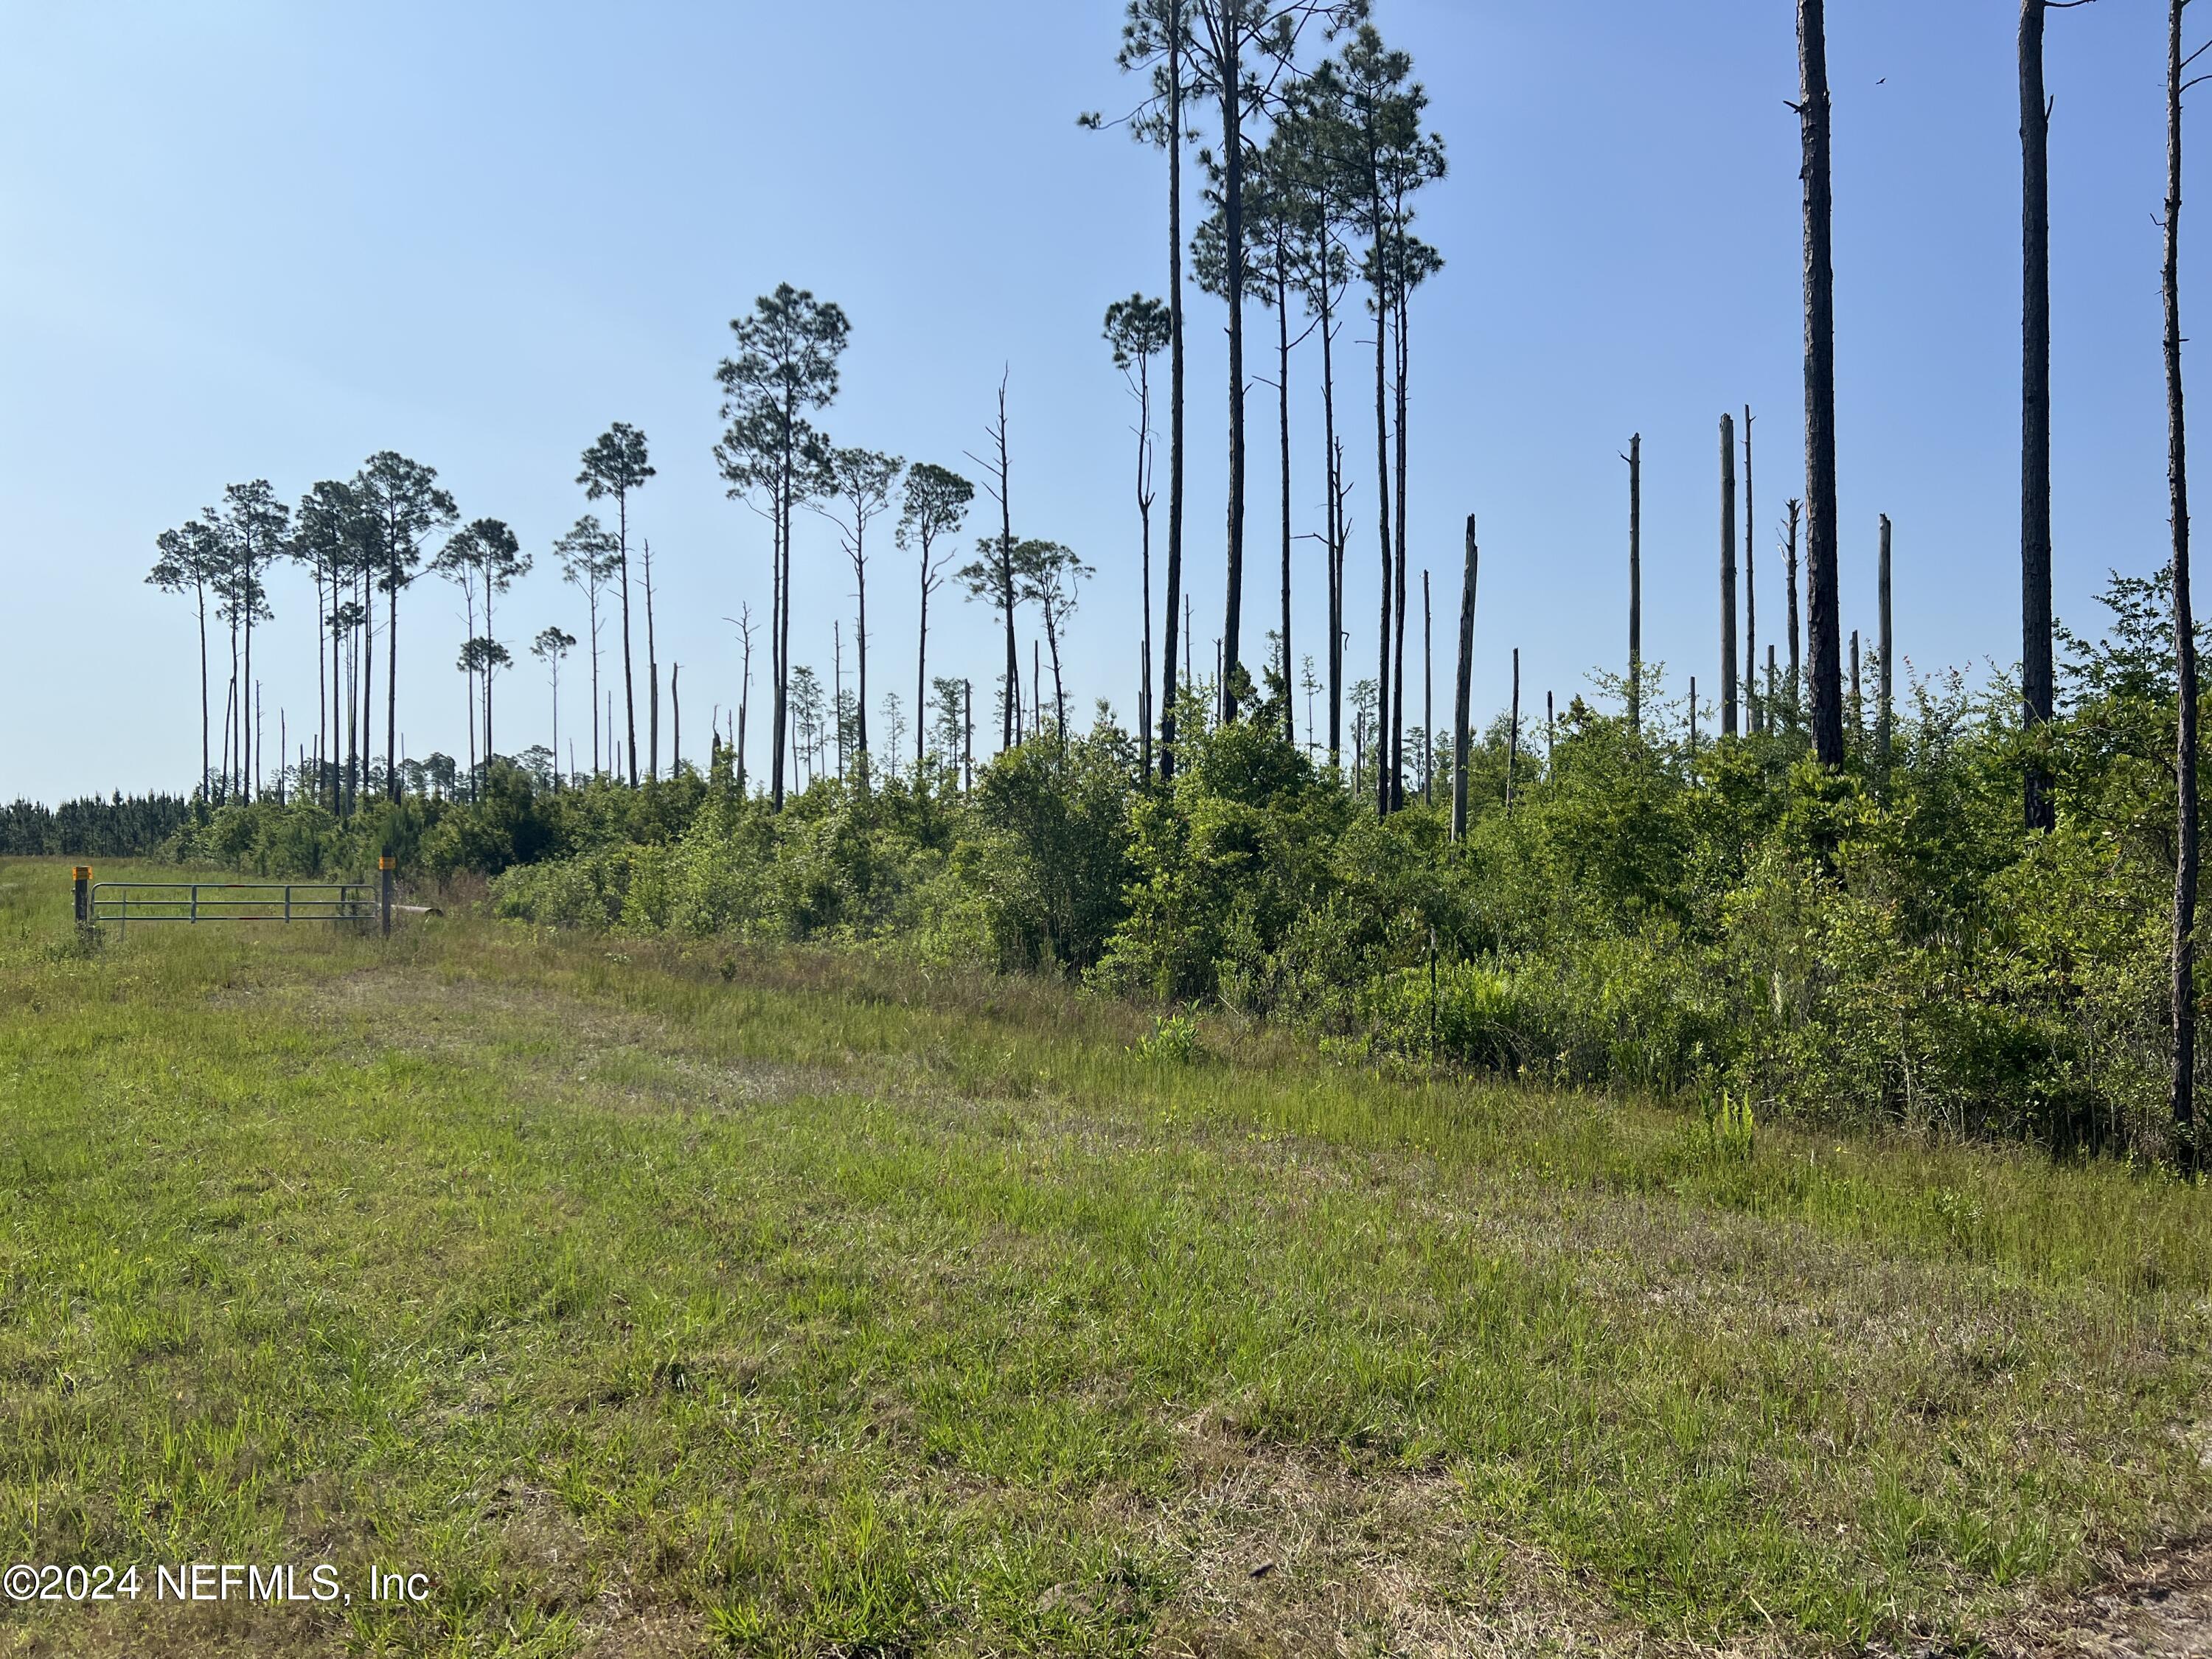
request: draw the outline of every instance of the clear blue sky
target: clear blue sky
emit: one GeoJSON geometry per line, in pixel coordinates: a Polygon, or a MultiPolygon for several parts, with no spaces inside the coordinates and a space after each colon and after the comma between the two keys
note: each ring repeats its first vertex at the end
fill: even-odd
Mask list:
{"type": "MultiPolygon", "coordinates": [[[[1017,532],[1066,541],[1098,568],[1071,644],[1075,690],[1129,711],[1138,615],[1127,398],[1097,334],[1107,301],[1165,281],[1158,155],[1073,120],[1133,94],[1112,64],[1119,0],[848,0],[842,5],[50,6],[5,0],[0,40],[0,797],[189,784],[198,738],[188,608],[141,585],[156,532],[258,476],[288,498],[389,447],[436,466],[467,514],[507,518],[540,561],[501,612],[523,665],[502,684],[501,747],[544,740],[548,697],[521,644],[548,622],[581,632],[581,601],[554,574],[549,544],[582,510],[576,457],[614,419],[643,427],[659,470],[634,520],[661,562],[664,658],[683,663],[688,746],[702,744],[709,702],[734,699],[737,650],[720,617],[767,601],[765,525],[723,494],[710,459],[727,321],[783,279],[838,301],[854,322],[834,437],[963,467],[1010,369],[1017,532]]],[[[1451,592],[1464,514],[1484,526],[1477,704],[1501,708],[1516,645],[1534,706],[1624,657],[1625,442],[1645,435],[1646,652],[1705,681],[1717,664],[1717,417],[1756,406],[1760,516],[1772,525],[1802,473],[1794,9],[1784,1],[1376,0],[1379,26],[1415,55],[1453,169],[1422,204],[1422,231],[1449,260],[1414,314],[1413,550],[1451,592]]],[[[1833,16],[1844,626],[1870,625],[1875,514],[1895,519],[1899,651],[1920,670],[2017,654],[2018,169],[2011,5],[1858,0],[1833,16]]],[[[2154,569],[2166,538],[2157,290],[2163,7],[2108,0],[2052,17],[2057,568],[2060,616],[2083,623],[2107,568],[2154,569]]],[[[1191,567],[1202,654],[1222,605],[1223,312],[1193,303],[1191,567]]],[[[402,725],[412,753],[464,747],[452,591],[426,583],[402,617],[402,725]]],[[[264,646],[269,707],[313,725],[312,589],[283,574],[264,646]]],[[[825,673],[851,580],[825,526],[801,527],[796,650],[825,673]]],[[[870,581],[878,688],[911,683],[911,575],[888,546],[870,581]]],[[[933,623],[933,665],[988,681],[993,635],[975,608],[945,602],[933,623]]],[[[1319,516],[1319,423],[1300,410],[1298,530],[1319,516]]],[[[1272,446],[1255,445],[1253,547],[1276,536],[1272,446]]],[[[1760,545],[1761,634],[1778,639],[1783,599],[1771,533],[1760,545]]],[[[1352,554],[1354,626],[1372,629],[1372,532],[1352,554]]],[[[1302,647],[1318,641],[1322,576],[1304,553],[1302,647]]],[[[564,678],[564,734],[585,730],[574,668],[564,678]]]]}

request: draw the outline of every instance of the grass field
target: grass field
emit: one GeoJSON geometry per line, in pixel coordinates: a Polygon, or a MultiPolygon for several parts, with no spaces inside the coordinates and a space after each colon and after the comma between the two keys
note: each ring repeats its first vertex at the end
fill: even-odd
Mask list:
{"type": "Polygon", "coordinates": [[[2212,1509],[2212,1197],[2153,1172],[1759,1128],[1753,1145],[1668,1109],[1345,1066],[1276,1033],[1200,1020],[1193,1048],[1118,1002],[860,957],[552,937],[462,918],[422,920],[389,943],[314,928],[144,928],[93,954],[71,941],[65,866],[0,863],[0,1559],[141,1567],[138,1601],[0,1609],[0,1653],[1218,1654],[1929,1650],[2017,1645],[2053,1603],[2205,1527],[2212,1509]],[[352,1603],[153,1602],[157,1563],[335,1564],[352,1603]],[[357,1590],[371,1565],[426,1574],[427,1600],[371,1602],[357,1590]]]}

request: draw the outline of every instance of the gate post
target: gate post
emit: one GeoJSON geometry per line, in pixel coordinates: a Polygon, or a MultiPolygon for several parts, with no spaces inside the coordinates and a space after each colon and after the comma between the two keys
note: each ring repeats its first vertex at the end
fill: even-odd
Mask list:
{"type": "Polygon", "coordinates": [[[73,866],[73,890],[75,922],[80,933],[89,933],[92,923],[90,891],[91,867],[86,866],[73,866]]]}
{"type": "Polygon", "coordinates": [[[388,855],[379,858],[379,904],[380,923],[382,935],[388,939],[392,931],[395,858],[388,855]]]}

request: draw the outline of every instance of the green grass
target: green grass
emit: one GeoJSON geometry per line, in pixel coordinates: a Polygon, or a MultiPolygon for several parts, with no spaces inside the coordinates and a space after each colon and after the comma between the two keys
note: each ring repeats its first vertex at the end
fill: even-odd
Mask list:
{"type": "Polygon", "coordinates": [[[282,1652],[904,1654],[1632,1650],[1652,1638],[1820,1652],[1921,1632],[1965,1644],[2207,1522],[2212,1197],[2159,1175],[1995,1150],[1718,1128],[1668,1109],[1342,1066],[1278,1033],[1210,1018],[1166,1042],[1147,1012],[1061,989],[846,955],[559,938],[459,918],[416,922],[389,943],[319,928],[143,928],[91,954],[70,939],[65,866],[0,863],[0,1558],[14,1562],[315,1561],[421,1568],[435,1585],[423,1607],[55,1607],[0,1615],[0,1652],[282,1652]]]}

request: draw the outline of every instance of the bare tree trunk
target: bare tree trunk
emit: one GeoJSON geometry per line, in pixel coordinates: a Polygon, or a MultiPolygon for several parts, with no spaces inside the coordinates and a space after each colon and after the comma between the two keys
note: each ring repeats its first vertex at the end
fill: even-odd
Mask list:
{"type": "Polygon", "coordinates": [[[349,818],[358,801],[360,783],[360,758],[364,738],[359,727],[367,705],[362,701],[358,665],[361,654],[359,626],[348,629],[349,637],[343,641],[346,668],[346,750],[343,769],[344,812],[349,818]]]}
{"type": "Polygon", "coordinates": [[[1378,542],[1380,559],[1380,591],[1376,757],[1377,814],[1387,816],[1392,806],[1387,735],[1393,716],[1390,678],[1394,581],[1388,415],[1388,345],[1389,310],[1383,289],[1377,288],[1375,407],[1377,453],[1378,542]]]}
{"type": "Polygon", "coordinates": [[[1890,765],[1893,722],[1893,627],[1891,574],[1892,530],[1890,519],[1885,514],[1881,516],[1878,562],[1878,643],[1875,748],[1878,768],[1886,775],[1890,765]]]}
{"type": "Polygon", "coordinates": [[[1860,638],[1859,631],[1854,629],[1850,635],[1850,683],[1851,733],[1854,739],[1863,744],[1864,735],[1863,706],[1862,691],[1860,638]]]}
{"type": "Polygon", "coordinates": [[[1149,356],[1139,353],[1137,359],[1140,408],[1137,488],[1141,530],[1141,598],[1144,611],[1139,690],[1137,706],[1140,753],[1140,776],[1149,777],[1152,765],[1154,730],[1151,708],[1151,666],[1153,658],[1153,623],[1151,559],[1151,508],[1153,500],[1150,417],[1149,356]]]}
{"type": "MultiPolygon", "coordinates": [[[[2051,499],[2049,225],[2047,159],[2049,109],[2045,88],[2044,59],[2045,0],[2022,0],[2018,39],[2022,179],[2023,319],[2021,478],[2022,700],[2024,720],[2030,727],[2050,721],[2054,704],[2051,499]]],[[[2031,757],[2024,780],[2024,821],[2030,833],[2051,829],[2054,820],[2049,777],[2031,757]]]]}
{"type": "Polygon", "coordinates": [[[395,562],[387,592],[386,763],[386,793],[389,800],[399,799],[399,776],[396,764],[397,756],[396,698],[397,595],[400,586],[399,571],[395,562]]]}
{"type": "Polygon", "coordinates": [[[374,606],[374,578],[365,574],[363,584],[363,619],[360,627],[362,638],[362,752],[359,763],[362,793],[366,794],[372,782],[374,708],[374,657],[373,625],[374,606]]]}
{"type": "Polygon", "coordinates": [[[1015,618],[1016,599],[1012,556],[1014,544],[1011,527],[1009,460],[1006,422],[1006,378],[1003,375],[999,394],[999,420],[993,434],[996,441],[999,483],[997,494],[1002,514],[1002,532],[999,549],[998,567],[1005,631],[1006,696],[1002,721],[1002,748],[1011,748],[1018,739],[1021,731],[1018,652],[1015,618]]]}
{"type": "MultiPolygon", "coordinates": [[[[629,783],[635,788],[638,783],[637,751],[630,603],[629,568],[627,553],[626,490],[617,490],[619,557],[621,585],[625,721],[628,760],[627,771],[629,783]]],[[[780,498],[779,546],[788,537],[788,510],[780,498]]],[[[787,477],[788,462],[783,468],[787,477]]]]}
{"type": "Polygon", "coordinates": [[[1223,143],[1225,291],[1228,307],[1229,471],[1226,532],[1226,580],[1222,655],[1224,667],[1218,694],[1222,720],[1233,719],[1237,711],[1231,672],[1239,659],[1247,474],[1244,389],[1244,292],[1246,267],[1243,223],[1243,81],[1238,48],[1243,22],[1241,0],[1206,0],[1215,9],[1216,48],[1222,70],[1218,78],[1223,143]]]}
{"type": "Polygon", "coordinates": [[[671,697],[672,724],[672,739],[671,776],[674,779],[680,772],[680,698],[678,687],[680,679],[680,664],[672,662],[671,697]]]}
{"type": "Polygon", "coordinates": [[[1407,392],[1408,289],[1402,267],[1403,234],[1397,239],[1401,264],[1395,296],[1396,325],[1395,343],[1395,464],[1397,495],[1394,528],[1396,638],[1395,642],[1393,702],[1397,716],[1389,728],[1392,810],[1402,809],[1405,799],[1404,732],[1406,724],[1405,670],[1408,589],[1407,535],[1407,392]]]}
{"type": "Polygon", "coordinates": [[[1628,642],[1629,673],[1627,698],[1629,720],[1632,733],[1641,734],[1641,710],[1640,484],[1641,481],[1640,434],[1632,434],[1626,461],[1629,467],[1629,546],[1628,562],[1629,592],[1628,642]]]}
{"type": "Polygon", "coordinates": [[[2179,293],[2179,228],[2182,202],[2183,18],[2187,0],[2170,0],[2167,88],[2168,179],[2165,216],[2162,285],[2165,318],[2164,349],[2168,411],[2169,482],[2173,561],[2173,617],[2177,665],[2177,864],[2172,913],[2171,964],[2173,1040],[2170,1086],[2171,1111],[2185,1169],[2195,1170],[2200,1164],[2195,1134],[2193,1095],[2197,1013],[2194,984],[2194,924],[2200,859],[2197,772],[2197,678],[2191,595],[2185,405],[2179,293]]]}
{"type": "Polygon", "coordinates": [[[1054,659],[1055,687],[1055,714],[1058,745],[1064,753],[1067,742],[1067,727],[1064,685],[1056,620],[1051,609],[1048,607],[1045,611],[1047,643],[1054,659]]]}
{"type": "Polygon", "coordinates": [[[1732,416],[1724,413],[1720,418],[1721,487],[1720,590],[1721,600],[1721,733],[1724,739],[1738,736],[1738,677],[1736,613],[1735,495],[1734,422],[1732,416]]]}
{"type": "Polygon", "coordinates": [[[254,549],[250,529],[245,548],[245,579],[244,667],[241,683],[240,759],[241,799],[252,800],[258,779],[255,762],[255,711],[252,657],[252,635],[257,589],[254,549]]]}
{"type": "Polygon", "coordinates": [[[1345,556],[1347,541],[1343,512],[1341,446],[1335,434],[1334,407],[1333,335],[1332,304],[1325,270],[1321,288],[1324,444],[1328,487],[1328,532],[1329,638],[1326,653],[1328,675],[1328,752],[1331,767],[1340,766],[1342,741],[1343,659],[1345,611],[1345,556]]]}
{"type": "MultiPolygon", "coordinates": [[[[856,646],[858,701],[855,722],[856,745],[860,757],[868,756],[870,746],[867,726],[867,662],[866,616],[865,554],[860,552],[855,559],[857,611],[856,622],[856,646]]],[[[856,529],[856,550],[864,547],[865,523],[856,529]]]]}
{"type": "Polygon", "coordinates": [[[1804,236],[1806,451],[1806,552],[1809,594],[1811,720],[1814,752],[1823,765],[1840,769],[1844,760],[1838,594],[1831,109],[1826,46],[1824,0],[1799,0],[1804,236]]]}
{"type": "Polygon", "coordinates": [[[659,775],[659,688],[658,672],[653,562],[649,538],[642,542],[641,551],[645,592],[645,606],[647,635],[648,687],[648,740],[647,776],[656,781],[659,775]]]}
{"type": "Polygon", "coordinates": [[[1801,644],[1798,542],[1802,501],[1794,498],[1787,503],[1788,522],[1785,556],[1787,638],[1789,654],[1789,699],[1793,726],[1802,718],[1802,672],[1801,644]]]}
{"type": "MultiPolygon", "coordinates": [[[[316,593],[318,687],[318,720],[314,746],[319,752],[329,712],[325,690],[325,663],[321,644],[324,593],[324,567],[319,559],[313,568],[316,593]]],[[[318,769],[313,798],[319,805],[323,799],[322,780],[318,769]]]]}
{"type": "MultiPolygon", "coordinates": [[[[918,779],[926,760],[927,700],[926,660],[931,547],[927,539],[923,540],[921,562],[916,678],[916,775],[918,779]]],[[[1146,624],[1149,632],[1149,610],[1146,624]]]]}
{"type": "Polygon", "coordinates": [[[211,723],[208,669],[205,593],[204,581],[195,576],[196,613],[199,646],[200,679],[200,699],[202,716],[202,769],[199,780],[198,792],[204,803],[211,793],[211,723]]]}
{"type": "Polygon", "coordinates": [[[1424,722],[1420,759],[1424,805],[1433,805],[1432,775],[1434,750],[1433,731],[1433,632],[1430,572],[1425,568],[1423,574],[1424,652],[1423,656],[1424,722]]]}
{"type": "Polygon", "coordinates": [[[1291,468],[1291,422],[1288,390],[1291,345],[1288,332],[1288,255],[1279,234],[1276,264],[1279,330],[1279,409],[1281,485],[1281,629],[1280,643],[1286,740],[1295,746],[1297,739],[1295,700],[1293,696],[1291,468]]]}
{"type": "MultiPolygon", "coordinates": [[[[791,518],[791,479],[793,459],[787,441],[780,460],[775,490],[772,542],[772,600],[769,631],[771,651],[771,720],[770,797],[772,811],[781,812],[785,797],[787,744],[789,738],[787,596],[789,564],[787,552],[791,518]]],[[[786,432],[790,431],[793,412],[788,394],[786,399],[786,432]]],[[[627,611],[625,607],[625,641],[627,645],[627,611]]]]}
{"type": "Polygon", "coordinates": [[[1515,803],[1516,786],[1520,729],[1520,653],[1518,647],[1512,650],[1512,683],[1504,803],[1508,815],[1511,812],[1515,803]]]}
{"type": "MultiPolygon", "coordinates": [[[[490,768],[495,754],[493,740],[493,684],[496,665],[488,653],[484,664],[483,690],[484,734],[484,757],[487,769],[490,768]]],[[[495,638],[493,619],[494,592],[490,573],[486,569],[486,611],[485,633],[488,643],[495,638]]]]}
{"type": "Polygon", "coordinates": [[[1167,30],[1170,289],[1170,442],[1167,567],[1164,600],[1164,648],[1161,679],[1160,771],[1164,782],[1174,777],[1176,712],[1176,675],[1179,607],[1182,599],[1182,536],[1184,518],[1186,364],[1183,292],[1181,183],[1182,112],[1182,15],[1179,8],[1170,8],[1167,30]]]}
{"type": "Polygon", "coordinates": [[[1756,521],[1753,478],[1753,411],[1748,404],[1745,405],[1742,439],[1744,468],[1743,591],[1746,629],[1744,659],[1747,728],[1754,734],[1764,730],[1764,716],[1757,684],[1759,663],[1756,619],[1755,548],[1756,521]]]}

